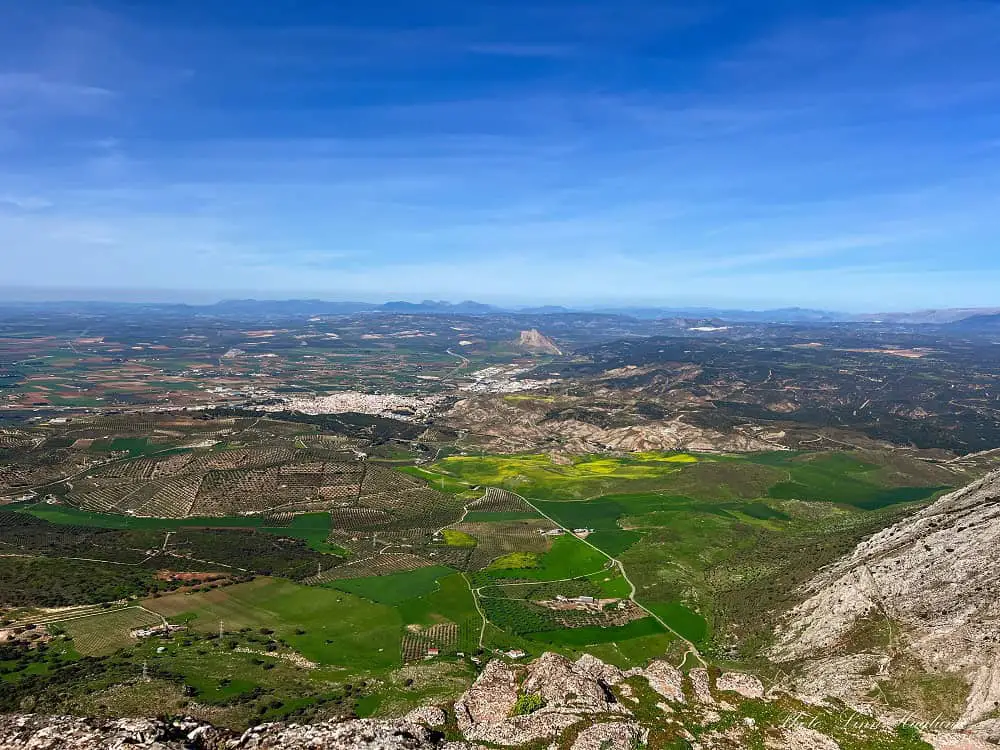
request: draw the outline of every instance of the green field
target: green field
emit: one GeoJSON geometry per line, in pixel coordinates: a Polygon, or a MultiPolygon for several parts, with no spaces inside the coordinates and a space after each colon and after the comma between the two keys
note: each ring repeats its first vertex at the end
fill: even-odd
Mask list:
{"type": "MultiPolygon", "coordinates": [[[[537,558],[537,565],[530,567],[495,567],[491,565],[487,572],[489,576],[497,579],[502,578],[548,581],[587,575],[595,572],[609,565],[607,558],[599,552],[586,545],[582,540],[568,534],[556,538],[550,550],[537,558]]],[[[517,563],[517,558],[508,558],[507,564],[517,563]]]]}
{"type": "Polygon", "coordinates": [[[477,546],[477,540],[469,534],[464,532],[452,529],[444,529],[441,533],[444,540],[447,545],[452,547],[469,548],[477,546]]]}
{"type": "Polygon", "coordinates": [[[137,642],[130,634],[131,630],[159,625],[162,621],[160,617],[137,607],[129,607],[114,611],[82,617],[58,623],[72,638],[75,650],[85,656],[97,656],[106,655],[137,642]]]}
{"type": "Polygon", "coordinates": [[[447,493],[458,494],[470,493],[470,488],[469,484],[453,477],[447,476],[438,472],[414,466],[401,466],[395,470],[416,477],[425,481],[432,485],[434,489],[447,493]]]}
{"type": "MultiPolygon", "coordinates": [[[[904,457],[878,454],[777,452],[741,455],[638,454],[622,457],[582,457],[569,464],[556,464],[543,455],[514,456],[450,457],[432,467],[468,483],[508,487],[529,499],[541,511],[567,528],[591,528],[587,543],[622,561],[636,585],[636,597],[683,637],[701,643],[736,625],[746,634],[747,649],[757,648],[767,626],[766,608],[780,609],[790,592],[819,566],[844,552],[866,534],[885,525],[888,517],[905,511],[906,503],[929,500],[945,488],[933,466],[904,457]]],[[[486,573],[494,580],[554,580],[584,573],[587,565],[601,566],[602,556],[577,540],[559,537],[550,552],[534,560],[513,554],[496,561],[486,573]]],[[[509,604],[493,604],[500,619],[512,622],[529,617],[509,604]]]]}
{"type": "Polygon", "coordinates": [[[310,587],[276,579],[260,578],[251,582],[199,593],[175,594],[147,600],[146,607],[175,621],[188,622],[190,627],[205,632],[217,632],[221,623],[224,630],[269,628],[306,658],[321,664],[342,666],[353,671],[393,666],[399,663],[399,643],[402,621],[396,609],[351,594],[319,587],[310,587]]]}
{"type": "Polygon", "coordinates": [[[346,550],[327,541],[331,531],[331,516],[327,513],[305,513],[294,516],[288,525],[279,527],[261,526],[259,530],[281,536],[289,537],[303,540],[313,549],[320,552],[335,554],[341,556],[347,556],[346,550]]]}
{"type": "Polygon", "coordinates": [[[664,476],[678,471],[684,465],[698,462],[698,457],[684,453],[636,453],[624,457],[590,456],[575,457],[570,464],[554,463],[549,456],[542,454],[503,456],[452,456],[437,462],[431,468],[436,472],[466,485],[504,487],[536,498],[553,499],[571,499],[609,493],[613,487],[633,484],[658,485],[664,476]]]}
{"type": "Polygon", "coordinates": [[[454,574],[437,579],[437,589],[418,597],[412,597],[399,603],[397,609],[405,624],[431,625],[444,621],[448,621],[460,624],[466,622],[480,620],[467,579],[462,574],[454,574]]]}
{"type": "Polygon", "coordinates": [[[397,605],[411,599],[422,597],[439,589],[438,580],[456,573],[453,569],[442,566],[429,566],[406,572],[370,577],[337,580],[324,586],[358,595],[380,604],[397,605]]]}
{"type": "MultiPolygon", "coordinates": [[[[454,481],[474,485],[506,487],[535,501],[588,499],[587,506],[597,497],[632,495],[657,490],[663,494],[713,502],[757,499],[763,497],[841,503],[864,509],[876,509],[890,504],[927,499],[946,487],[929,479],[920,463],[901,464],[893,475],[888,475],[877,462],[846,452],[800,453],[787,452],[717,456],[680,453],[637,453],[619,457],[591,456],[576,457],[570,464],[554,463],[548,455],[482,456],[453,456],[440,460],[430,468],[454,481]]],[[[572,511],[574,525],[594,527],[594,523],[615,514],[615,506],[572,511]]]]}
{"type": "Polygon", "coordinates": [[[616,557],[625,552],[642,537],[638,532],[621,530],[599,530],[587,536],[587,541],[610,556],[616,557]]]}
{"type": "Polygon", "coordinates": [[[487,567],[487,571],[497,571],[527,569],[534,569],[539,567],[540,563],[541,555],[537,553],[529,552],[512,552],[497,558],[487,567]]]}
{"type": "MultiPolygon", "coordinates": [[[[65,622],[67,660],[115,654],[92,673],[77,706],[131,706],[142,699],[179,713],[189,702],[217,711],[221,721],[240,726],[306,709],[391,714],[427,696],[453,696],[473,677],[473,667],[456,652],[476,653],[482,632],[484,648],[522,648],[534,657],[549,649],[573,657],[586,652],[627,668],[664,655],[677,662],[691,640],[710,663],[756,660],[770,637],[776,617],[792,603],[800,586],[820,567],[946,488],[947,472],[903,456],[856,452],[782,453],[738,455],[663,453],[578,457],[563,464],[545,455],[447,456],[428,468],[407,467],[402,470],[450,494],[456,508],[484,497],[483,487],[506,487],[521,495],[561,527],[589,530],[584,540],[572,534],[543,535],[552,525],[531,511],[472,511],[437,535],[443,519],[415,533],[362,534],[349,528],[331,529],[330,513],[298,514],[284,527],[259,517],[155,519],[86,512],[67,506],[38,503],[7,508],[71,527],[63,536],[100,529],[126,530],[138,561],[166,535],[145,532],[187,529],[249,529],[265,564],[272,548],[294,548],[306,557],[290,559],[280,575],[309,577],[337,562],[266,534],[302,540],[317,552],[348,554],[327,541],[332,531],[349,546],[374,553],[371,572],[383,569],[379,550],[416,555],[433,564],[403,572],[339,579],[307,586],[274,577],[146,598],[142,606],[190,628],[169,638],[137,643],[128,631],[158,620],[136,607],[65,622]],[[555,598],[626,599],[634,594],[635,601],[653,614],[557,604],[555,598]],[[149,661],[159,698],[141,684],[131,697],[113,687],[131,681],[142,662],[149,661]],[[427,647],[441,643],[442,657],[425,661],[427,647]],[[293,661],[298,654],[316,666],[293,661]]],[[[216,560],[264,573],[278,568],[253,568],[235,558],[215,558],[224,544],[235,545],[242,560],[251,548],[239,533],[184,531],[170,537],[193,560],[216,560]]],[[[7,563],[14,573],[27,566],[88,570],[86,562],[24,557],[7,563]]],[[[21,679],[42,679],[59,671],[58,659],[8,667],[21,679]]],[[[155,578],[159,559],[146,568],[130,559],[109,572],[155,578]]],[[[146,440],[101,445],[102,450],[150,450],[146,440]]],[[[32,537],[54,546],[52,529],[32,537]]],[[[517,508],[509,499],[478,507],[517,508]]]]}
{"type": "Polygon", "coordinates": [[[652,616],[630,622],[625,626],[609,627],[560,628],[556,630],[531,632],[526,634],[526,638],[543,643],[559,646],[579,647],[596,644],[615,643],[641,637],[665,633],[664,629],[652,616]]]}
{"type": "Polygon", "coordinates": [[[708,624],[702,616],[683,605],[676,602],[649,605],[649,609],[662,618],[672,630],[688,640],[696,643],[702,641],[708,633],[708,624]]]}

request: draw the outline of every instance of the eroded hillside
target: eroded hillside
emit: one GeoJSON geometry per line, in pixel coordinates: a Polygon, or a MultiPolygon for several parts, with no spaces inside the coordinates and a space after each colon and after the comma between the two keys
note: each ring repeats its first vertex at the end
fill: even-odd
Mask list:
{"type": "Polygon", "coordinates": [[[796,688],[818,695],[836,695],[855,704],[918,704],[927,713],[940,713],[957,724],[992,738],[1000,737],[1000,723],[996,719],[1000,698],[1000,585],[995,568],[1000,549],[1000,472],[994,472],[867,539],[846,557],[822,571],[805,588],[808,598],[790,613],[769,656],[797,668],[796,688]]]}
{"type": "Polygon", "coordinates": [[[500,660],[490,661],[470,688],[454,703],[421,706],[400,719],[328,721],[307,725],[266,723],[237,734],[196,720],[95,720],[27,715],[0,716],[0,748],[41,750],[134,747],[161,750],[288,750],[475,750],[494,747],[547,747],[556,750],[634,750],[638,748],[691,748],[725,750],[760,748],[767,750],[930,750],[975,750],[989,745],[955,733],[923,733],[914,725],[883,722],[834,704],[813,704],[782,690],[768,689],[752,674],[696,667],[686,674],[669,662],[657,660],[644,667],[624,671],[588,655],[573,661],[548,652],[527,666],[500,660]]]}

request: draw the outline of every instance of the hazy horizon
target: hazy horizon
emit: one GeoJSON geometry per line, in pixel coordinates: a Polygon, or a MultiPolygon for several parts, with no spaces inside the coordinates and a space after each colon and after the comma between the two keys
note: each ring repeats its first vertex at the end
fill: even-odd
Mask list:
{"type": "Polygon", "coordinates": [[[120,295],[159,288],[199,297],[224,289],[253,290],[253,296],[317,296],[346,299],[475,299],[498,304],[647,305],[773,308],[789,306],[854,311],[986,306],[998,303],[1000,215],[995,209],[1000,163],[997,132],[1000,7],[986,2],[751,4],[736,0],[694,6],[639,0],[613,5],[601,2],[421,3],[402,0],[379,5],[243,2],[126,3],[122,0],[38,0],[6,8],[0,41],[0,261],[11,287],[73,288],[120,295]]]}
{"type": "Polygon", "coordinates": [[[726,311],[758,312],[785,309],[798,309],[848,315],[909,313],[951,309],[990,310],[1000,309],[1000,305],[965,305],[947,308],[921,305],[894,309],[854,309],[819,307],[803,305],[767,305],[743,306],[722,301],[685,303],[649,300],[615,300],[580,302],[556,301],[545,299],[520,300],[488,299],[470,296],[443,298],[429,295],[371,296],[353,296],[319,291],[307,292],[263,292],[251,290],[190,290],[51,288],[14,288],[0,286],[0,303],[82,303],[174,304],[211,305],[224,302],[245,301],[261,302],[318,301],[326,303],[353,303],[377,305],[399,302],[410,303],[435,302],[455,305],[470,302],[511,310],[550,307],[564,307],[570,310],[643,309],[726,311]]]}

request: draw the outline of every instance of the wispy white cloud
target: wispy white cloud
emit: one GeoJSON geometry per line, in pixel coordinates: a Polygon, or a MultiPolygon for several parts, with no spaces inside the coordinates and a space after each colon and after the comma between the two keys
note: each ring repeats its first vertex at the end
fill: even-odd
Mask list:
{"type": "Polygon", "coordinates": [[[150,6],[141,14],[55,15],[56,36],[39,26],[43,43],[0,54],[0,150],[9,127],[0,192],[0,255],[17,283],[37,282],[39,265],[52,283],[152,287],[311,289],[349,296],[452,296],[580,301],[762,299],[813,304],[817,285],[831,300],[860,305],[877,278],[887,294],[922,294],[940,304],[978,269],[982,278],[997,281],[990,241],[1000,235],[993,118],[999,95],[985,44],[997,27],[992,10],[962,3],[952,11],[919,4],[900,14],[880,10],[794,18],[754,32],[754,41],[699,47],[704,25],[732,19],[725,5],[678,15],[660,3],[635,0],[624,9],[592,2],[568,12],[563,3],[534,4],[523,13],[465,5],[451,18],[404,28],[378,23],[185,23],[150,6]],[[921,29],[941,65],[922,60],[921,29]],[[949,290],[915,281],[921,269],[949,290]]]}
{"type": "Polygon", "coordinates": [[[566,58],[579,53],[579,49],[573,45],[563,44],[479,42],[468,45],[467,51],[480,55],[522,58],[566,58]]]}
{"type": "Polygon", "coordinates": [[[0,72],[0,106],[5,117],[24,113],[44,115],[63,114],[90,114],[100,111],[114,95],[113,91],[99,86],[85,85],[50,79],[38,73],[30,72],[0,72]]]}
{"type": "Polygon", "coordinates": [[[38,196],[28,195],[22,195],[0,194],[0,206],[9,206],[24,211],[35,212],[50,208],[54,205],[50,200],[38,196]]]}

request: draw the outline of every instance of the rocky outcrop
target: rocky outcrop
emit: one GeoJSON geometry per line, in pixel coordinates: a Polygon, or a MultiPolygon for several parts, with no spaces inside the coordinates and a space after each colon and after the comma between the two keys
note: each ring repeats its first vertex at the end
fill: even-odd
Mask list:
{"type": "Polygon", "coordinates": [[[730,672],[721,674],[716,681],[716,688],[721,691],[727,691],[734,692],[746,698],[753,699],[762,699],[764,696],[764,689],[761,681],[757,678],[751,675],[743,673],[730,672]]]}
{"type": "MultiPolygon", "coordinates": [[[[414,709],[403,719],[371,719],[309,724],[272,723],[256,726],[240,734],[188,719],[169,722],[143,719],[109,721],[68,717],[0,716],[0,750],[266,750],[485,750],[500,747],[559,747],[574,750],[632,750],[640,746],[711,748],[765,747],[774,750],[836,750],[836,740],[816,728],[851,726],[851,736],[870,748],[893,745],[896,727],[859,714],[845,714],[842,705],[813,705],[780,690],[766,694],[759,680],[749,674],[695,668],[687,674],[662,659],[643,669],[622,670],[588,655],[574,662],[550,652],[528,665],[511,665],[498,660],[489,663],[468,691],[453,706],[461,738],[455,740],[446,709],[430,706],[414,709]],[[766,711],[745,702],[773,701],[766,711]]],[[[938,750],[977,750],[995,746],[967,734],[947,733],[930,737],[938,750]]],[[[982,733],[997,732],[996,721],[987,720],[982,733]]]]}
{"type": "Polygon", "coordinates": [[[312,750],[430,750],[438,748],[443,744],[442,736],[425,727],[402,720],[355,720],[335,723],[327,722],[307,725],[285,724],[268,724],[249,730],[235,744],[223,746],[235,750],[291,750],[295,748],[308,748],[312,750]]]}
{"type": "Polygon", "coordinates": [[[573,668],[575,673],[608,686],[614,686],[632,674],[637,674],[640,670],[627,674],[617,667],[605,663],[590,654],[585,654],[578,659],[573,668]]]}
{"type": "Polygon", "coordinates": [[[436,706],[424,706],[416,709],[408,713],[404,718],[407,721],[416,724],[421,724],[426,726],[435,728],[444,726],[447,721],[447,716],[444,710],[436,706]]]}
{"type": "Polygon", "coordinates": [[[543,353],[557,355],[563,354],[551,338],[546,336],[536,329],[521,331],[517,345],[522,350],[534,353],[543,353]]]}
{"type": "Polygon", "coordinates": [[[561,656],[550,652],[546,653],[530,666],[522,687],[523,693],[541,695],[545,703],[544,712],[570,711],[582,714],[618,713],[624,710],[608,689],[609,685],[602,676],[592,677],[585,664],[583,669],[561,656]]]}
{"type": "Polygon", "coordinates": [[[570,750],[632,750],[645,744],[649,734],[649,730],[634,722],[616,722],[614,723],[601,723],[595,724],[582,731],[572,745],[570,750]]]}
{"type": "Polygon", "coordinates": [[[813,729],[799,726],[790,728],[782,728],[776,736],[767,740],[765,745],[768,750],[840,750],[840,745],[833,739],[813,729]]]}
{"type": "Polygon", "coordinates": [[[658,660],[651,663],[642,673],[647,680],[651,688],[668,700],[682,703],[686,701],[683,689],[683,683],[684,675],[680,670],[667,662],[658,660]]]}
{"type": "Polygon", "coordinates": [[[456,702],[454,707],[458,728],[467,735],[483,725],[490,725],[504,720],[510,715],[514,708],[518,698],[519,676],[513,667],[499,660],[489,662],[469,690],[456,702]]]}
{"type": "Polygon", "coordinates": [[[191,720],[169,722],[147,719],[102,720],[60,716],[0,716],[0,750],[124,750],[128,748],[152,750],[296,750],[302,748],[313,750],[436,750],[444,745],[442,737],[426,728],[406,721],[357,720],[306,725],[286,724],[266,724],[255,727],[242,734],[234,733],[191,720]]]}
{"type": "Polygon", "coordinates": [[[580,716],[576,714],[546,711],[533,713],[529,715],[510,717],[501,721],[485,724],[472,728],[466,734],[467,739],[479,743],[487,743],[494,746],[516,746],[557,737],[580,720],[580,716]]]}
{"type": "Polygon", "coordinates": [[[451,428],[468,430],[485,446],[500,452],[524,452],[547,449],[556,441],[562,451],[571,454],[601,452],[609,450],[628,452],[654,450],[686,450],[712,452],[740,452],[773,450],[784,448],[750,428],[737,427],[731,430],[721,431],[689,424],[678,417],[618,427],[605,426],[572,418],[564,419],[545,415],[550,406],[542,401],[538,401],[538,409],[521,402],[515,405],[496,395],[477,395],[460,399],[443,415],[451,428]]]}
{"type": "Polygon", "coordinates": [[[177,727],[156,721],[143,719],[125,719],[110,721],[91,720],[74,717],[53,717],[30,715],[0,716],[0,750],[110,750],[124,747],[147,748],[151,750],[182,750],[187,742],[201,739],[209,742],[216,739],[212,728],[204,728],[195,722],[179,723],[177,727]]]}
{"type": "Polygon", "coordinates": [[[969,729],[974,732],[980,737],[994,743],[1000,742],[1000,719],[996,718],[991,718],[978,722],[969,729]]]}
{"type": "Polygon", "coordinates": [[[926,741],[936,750],[995,750],[996,746],[984,740],[958,732],[948,732],[935,734],[925,737],[926,741]]]}
{"type": "Polygon", "coordinates": [[[707,669],[701,667],[690,670],[688,675],[696,700],[701,703],[708,706],[714,705],[715,700],[711,692],[709,675],[707,669]]]}
{"type": "MultiPolygon", "coordinates": [[[[870,537],[843,559],[820,572],[805,588],[805,601],[790,613],[769,656],[778,661],[845,659],[853,654],[868,674],[853,675],[839,664],[842,699],[854,699],[852,684],[869,685],[880,653],[857,654],[851,638],[861,621],[884,621],[895,657],[903,653],[929,673],[959,673],[971,686],[958,727],[969,727],[1000,705],[1000,577],[996,576],[995,561],[1000,555],[1000,472],[993,472],[975,483],[943,497],[911,517],[870,537]]],[[[808,680],[798,682],[799,689],[808,690],[808,680]]]]}
{"type": "Polygon", "coordinates": [[[499,745],[516,745],[556,736],[585,717],[600,714],[624,714],[628,712],[616,699],[610,690],[611,684],[622,679],[622,672],[591,657],[582,659],[575,663],[555,653],[546,653],[527,667],[517,669],[497,661],[491,662],[471,687],[455,704],[457,724],[469,740],[499,745]],[[528,715],[512,715],[520,695],[538,696],[541,700],[542,706],[528,715]]]}
{"type": "Polygon", "coordinates": [[[800,689],[821,700],[827,696],[846,698],[853,696],[866,696],[877,690],[878,681],[887,678],[889,669],[890,657],[885,654],[863,652],[858,654],[838,655],[806,661],[800,668],[796,684],[800,689]]]}

